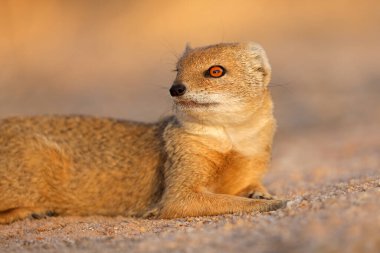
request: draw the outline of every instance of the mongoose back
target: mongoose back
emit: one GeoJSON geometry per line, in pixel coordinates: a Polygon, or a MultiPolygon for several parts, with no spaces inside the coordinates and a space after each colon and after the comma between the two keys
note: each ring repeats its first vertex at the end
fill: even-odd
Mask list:
{"type": "Polygon", "coordinates": [[[272,141],[276,125],[272,112],[273,106],[268,87],[271,71],[265,52],[256,43],[223,43],[194,49],[187,47],[177,64],[177,75],[170,89],[175,115],[151,124],[112,119],[83,116],[43,116],[7,118],[0,120],[0,223],[9,223],[19,219],[52,215],[120,215],[140,217],[173,218],[177,217],[214,215],[237,212],[266,211],[274,210],[283,206],[285,201],[273,199],[262,184],[262,178],[270,161],[272,141]]]}

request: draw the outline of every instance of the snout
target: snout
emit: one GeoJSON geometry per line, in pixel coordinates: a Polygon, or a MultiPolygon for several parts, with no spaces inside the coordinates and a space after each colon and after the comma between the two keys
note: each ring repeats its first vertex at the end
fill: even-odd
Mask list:
{"type": "Polygon", "coordinates": [[[170,89],[170,94],[172,97],[176,97],[184,95],[186,92],[186,86],[180,83],[176,83],[178,84],[173,84],[170,89]]]}

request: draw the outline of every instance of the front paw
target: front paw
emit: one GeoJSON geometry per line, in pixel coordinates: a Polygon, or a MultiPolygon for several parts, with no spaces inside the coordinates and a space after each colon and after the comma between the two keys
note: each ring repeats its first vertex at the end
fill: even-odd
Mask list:
{"type": "Polygon", "coordinates": [[[266,192],[263,192],[257,191],[255,192],[254,192],[248,195],[249,198],[256,199],[262,199],[271,200],[275,200],[277,199],[276,196],[274,196],[266,192]]]}
{"type": "Polygon", "coordinates": [[[30,217],[36,219],[41,219],[49,217],[57,216],[57,215],[54,211],[48,210],[50,211],[35,212],[31,213],[30,217]]]}
{"type": "Polygon", "coordinates": [[[159,208],[155,207],[156,208],[152,208],[150,209],[142,215],[142,218],[154,218],[159,216],[160,210],[159,208]]]}

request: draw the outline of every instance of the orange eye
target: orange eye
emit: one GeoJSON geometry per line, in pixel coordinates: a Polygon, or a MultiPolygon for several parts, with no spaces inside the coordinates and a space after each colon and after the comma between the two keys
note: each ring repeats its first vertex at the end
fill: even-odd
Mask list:
{"type": "Polygon", "coordinates": [[[214,77],[212,78],[217,78],[222,77],[225,73],[225,69],[221,66],[213,66],[209,68],[207,72],[207,76],[214,77]]]}

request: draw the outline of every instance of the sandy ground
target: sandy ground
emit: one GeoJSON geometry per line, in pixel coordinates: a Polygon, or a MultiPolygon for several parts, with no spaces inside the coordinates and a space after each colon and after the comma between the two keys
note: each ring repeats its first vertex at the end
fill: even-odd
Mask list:
{"type": "Polygon", "coordinates": [[[0,225],[0,252],[7,252],[380,252],[380,137],[377,124],[334,130],[315,130],[293,134],[284,134],[276,139],[272,169],[266,179],[266,183],[271,192],[282,198],[290,199],[286,208],[268,213],[246,213],[208,217],[200,217],[170,220],[151,220],[120,217],[54,217],[45,219],[19,221],[10,225],[0,225]]]}

